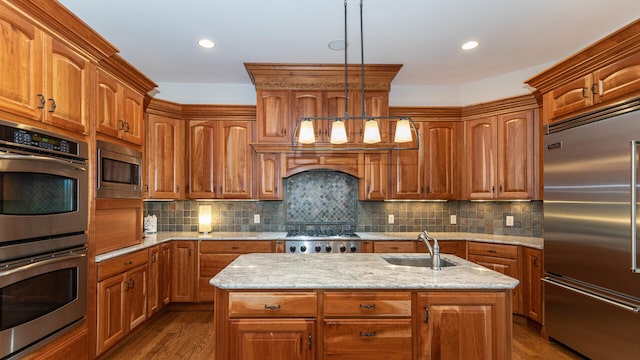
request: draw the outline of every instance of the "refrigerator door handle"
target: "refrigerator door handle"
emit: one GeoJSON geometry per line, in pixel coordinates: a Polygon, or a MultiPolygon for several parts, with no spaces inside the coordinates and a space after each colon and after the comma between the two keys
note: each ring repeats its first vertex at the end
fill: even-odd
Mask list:
{"type": "Polygon", "coordinates": [[[638,146],[640,145],[640,141],[634,139],[631,143],[631,272],[640,273],[637,262],[637,187],[637,162],[638,146]]]}
{"type": "Polygon", "coordinates": [[[633,306],[599,296],[595,295],[591,293],[572,286],[567,285],[563,283],[553,279],[549,277],[545,277],[540,280],[546,283],[563,288],[567,290],[572,291],[593,299],[604,302],[631,312],[637,315],[640,314],[640,306],[633,306]]]}

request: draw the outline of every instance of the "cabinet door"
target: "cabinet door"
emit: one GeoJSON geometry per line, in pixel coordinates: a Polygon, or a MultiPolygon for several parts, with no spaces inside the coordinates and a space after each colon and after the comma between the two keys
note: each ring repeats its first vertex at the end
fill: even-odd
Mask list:
{"type": "Polygon", "coordinates": [[[159,309],[163,308],[164,306],[169,304],[171,299],[171,295],[170,291],[171,287],[171,264],[172,254],[171,250],[172,246],[171,243],[165,243],[160,245],[160,253],[159,276],[159,285],[158,289],[159,301],[159,309]]]}
{"type": "MultiPolygon", "coordinates": [[[[471,254],[468,256],[468,260],[503,274],[519,280],[521,279],[520,273],[519,264],[517,259],[512,259],[471,254]]],[[[512,311],[515,313],[522,314],[521,285],[512,290],[512,311]]]]}
{"type": "Polygon", "coordinates": [[[145,265],[132,270],[127,273],[127,283],[125,286],[128,310],[128,318],[127,318],[129,331],[133,329],[145,321],[147,317],[147,306],[148,268],[146,264],[145,265]]]}
{"type": "Polygon", "coordinates": [[[257,104],[256,108],[257,114],[257,141],[261,143],[270,143],[291,144],[290,138],[289,121],[290,117],[289,110],[289,91],[279,91],[257,90],[257,104]]]}
{"type": "Polygon", "coordinates": [[[626,95],[631,95],[640,91],[640,52],[618,61],[595,72],[594,77],[595,88],[594,101],[596,103],[613,100],[624,97],[626,95]]]}
{"type": "MultiPolygon", "coordinates": [[[[424,197],[425,187],[425,138],[424,130],[427,123],[419,122],[415,122],[417,133],[419,138],[407,143],[398,144],[399,147],[412,148],[417,147],[420,142],[420,149],[416,150],[396,150],[390,152],[391,166],[392,171],[390,197],[393,199],[420,199],[424,197]]],[[[396,120],[391,123],[392,132],[391,136],[395,138],[395,132],[396,120]]]]}
{"type": "Polygon", "coordinates": [[[497,197],[504,199],[528,199],[532,197],[534,176],[533,171],[533,137],[534,127],[533,110],[498,116],[498,188],[497,197]]]}
{"type": "Polygon", "coordinates": [[[467,194],[469,199],[494,199],[496,190],[497,154],[498,148],[496,134],[496,117],[485,118],[467,121],[465,124],[466,149],[465,154],[467,165],[466,164],[467,194]]]}
{"type": "Polygon", "coordinates": [[[543,255],[541,250],[529,248],[524,248],[524,258],[522,283],[523,295],[523,306],[525,316],[539,323],[543,323],[543,307],[542,284],[541,280],[543,276],[543,255]]]}
{"type": "Polygon", "coordinates": [[[148,198],[161,199],[178,199],[183,197],[184,191],[184,185],[182,187],[184,163],[184,125],[182,120],[167,117],[153,114],[148,115],[148,137],[147,146],[148,198]]]}
{"type": "Polygon", "coordinates": [[[315,320],[295,319],[242,319],[230,321],[230,360],[265,359],[292,360],[310,360],[315,358],[314,354],[316,345],[315,332],[315,320]]]}
{"type": "MultiPolygon", "coordinates": [[[[291,129],[293,130],[299,122],[300,118],[305,117],[323,117],[323,94],[319,91],[293,91],[291,95],[291,129]]],[[[315,120],[313,123],[315,133],[316,143],[325,143],[329,142],[330,136],[330,121],[326,120],[315,120]]],[[[299,134],[299,127],[294,137],[297,141],[299,134]]]]}
{"type": "Polygon", "coordinates": [[[191,302],[195,301],[195,285],[196,287],[195,275],[197,270],[195,266],[196,262],[195,258],[196,254],[196,243],[193,241],[173,241],[172,247],[171,298],[171,302],[191,302]]]}
{"type": "Polygon", "coordinates": [[[125,295],[124,286],[125,280],[124,273],[99,282],[98,284],[97,313],[97,354],[101,353],[119,341],[125,335],[128,330],[126,327],[125,316],[125,295]]]}
{"type": "Polygon", "coordinates": [[[43,33],[31,23],[4,5],[0,3],[0,33],[2,37],[0,44],[0,97],[0,107],[4,110],[34,120],[41,120],[47,95],[43,86],[43,33]]]}
{"type": "Polygon", "coordinates": [[[543,101],[545,108],[545,112],[550,120],[587,108],[593,104],[593,95],[591,90],[593,78],[590,74],[572,81],[545,94],[543,101]]]}
{"type": "Polygon", "coordinates": [[[424,198],[431,199],[457,199],[460,193],[460,175],[459,154],[461,149],[462,137],[462,123],[458,122],[425,122],[420,125],[425,127],[420,134],[424,134],[420,141],[425,153],[424,158],[425,162],[424,169],[424,198]]]}
{"type": "Polygon", "coordinates": [[[278,153],[258,153],[255,157],[256,171],[254,175],[256,192],[256,198],[263,200],[283,200],[282,189],[282,182],[280,167],[280,161],[281,155],[278,153]]]}
{"type": "Polygon", "coordinates": [[[89,62],[61,42],[51,38],[46,47],[45,54],[46,58],[45,65],[45,84],[47,103],[45,110],[44,122],[79,133],[86,134],[88,129],[88,119],[90,74],[93,68],[89,62]]]}
{"type": "Polygon", "coordinates": [[[512,336],[511,316],[505,294],[501,293],[447,292],[449,293],[431,293],[417,294],[417,310],[418,336],[417,359],[422,360],[453,359],[476,359],[480,360],[511,359],[510,341],[506,342],[501,340],[512,336]]]}
{"type": "Polygon", "coordinates": [[[119,100],[118,96],[119,84],[113,77],[98,69],[97,74],[97,104],[98,112],[96,120],[97,126],[97,132],[113,137],[118,137],[120,131],[124,124],[120,125],[118,104],[119,100]]]}
{"type": "Polygon", "coordinates": [[[220,146],[218,149],[220,179],[218,187],[222,190],[218,193],[218,197],[230,199],[246,199],[251,198],[252,174],[252,149],[250,144],[253,138],[254,121],[221,121],[219,127],[219,142],[220,146]]]}
{"type": "Polygon", "coordinates": [[[215,198],[218,192],[218,185],[216,168],[217,164],[216,158],[222,156],[216,152],[218,148],[217,137],[217,133],[218,121],[189,121],[188,124],[188,197],[198,199],[211,198],[215,198]]]}
{"type": "Polygon", "coordinates": [[[141,145],[143,142],[144,127],[143,104],[144,96],[127,87],[122,86],[121,95],[121,119],[124,123],[124,128],[122,134],[122,139],[130,143],[141,145]]]}
{"type": "Polygon", "coordinates": [[[161,301],[159,292],[160,284],[160,264],[161,260],[160,253],[160,246],[157,245],[149,248],[149,258],[148,262],[149,266],[148,275],[148,292],[147,296],[148,300],[148,304],[147,309],[148,311],[147,318],[158,312],[160,308],[160,301],[161,301]]]}
{"type": "Polygon", "coordinates": [[[369,153],[363,155],[363,175],[359,182],[359,195],[360,200],[383,200],[388,198],[388,174],[387,170],[388,158],[388,154],[384,153],[369,153]]]}

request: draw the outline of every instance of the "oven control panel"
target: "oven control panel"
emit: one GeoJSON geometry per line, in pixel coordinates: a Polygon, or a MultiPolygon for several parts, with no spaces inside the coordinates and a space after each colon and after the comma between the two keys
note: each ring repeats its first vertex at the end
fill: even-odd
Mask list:
{"type": "Polygon", "coordinates": [[[66,138],[38,129],[24,125],[16,124],[4,121],[0,121],[0,144],[27,151],[37,152],[42,151],[86,159],[86,150],[81,142],[66,138]]]}

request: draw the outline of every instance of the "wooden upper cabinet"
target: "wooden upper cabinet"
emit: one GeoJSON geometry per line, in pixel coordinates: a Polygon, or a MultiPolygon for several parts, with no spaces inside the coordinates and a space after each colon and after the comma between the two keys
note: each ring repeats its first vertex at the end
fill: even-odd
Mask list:
{"type": "Polygon", "coordinates": [[[453,200],[458,198],[460,194],[460,167],[459,163],[462,139],[462,123],[450,121],[424,122],[424,140],[421,145],[426,153],[424,156],[425,162],[425,185],[424,198],[429,199],[448,199],[453,200]]]}
{"type": "Polygon", "coordinates": [[[256,153],[254,160],[256,170],[254,174],[254,186],[256,190],[255,197],[262,200],[283,200],[283,189],[282,191],[283,182],[281,176],[280,161],[281,155],[278,153],[256,153]]]}
{"type": "MultiPolygon", "coordinates": [[[[296,131],[295,138],[298,139],[300,128],[296,129],[299,120],[304,117],[323,117],[323,93],[320,91],[293,91],[291,94],[291,131],[296,131]]],[[[316,143],[328,143],[330,138],[330,121],[326,120],[314,120],[313,125],[316,139],[316,143]]]]}
{"type": "MultiPolygon", "coordinates": [[[[364,103],[366,115],[368,117],[384,117],[389,115],[389,100],[387,91],[366,91],[364,95],[365,99],[364,103]]],[[[384,143],[394,140],[389,138],[389,121],[377,121],[381,136],[381,142],[384,143]]],[[[361,95],[360,93],[358,108],[361,113],[362,104],[361,95]]],[[[363,116],[359,112],[357,116],[363,116]]]]}
{"type": "Polygon", "coordinates": [[[359,200],[384,200],[388,198],[388,153],[366,153],[363,155],[362,174],[359,183],[359,200]]]}
{"type": "Polygon", "coordinates": [[[67,46],[58,40],[49,38],[45,43],[45,91],[46,101],[44,122],[80,133],[86,134],[88,130],[90,81],[90,75],[95,67],[86,59],[73,51],[67,46]]]}
{"type": "Polygon", "coordinates": [[[3,4],[0,4],[0,34],[2,34],[2,41],[0,41],[0,75],[0,107],[4,110],[29,119],[40,121],[42,117],[47,96],[44,92],[43,77],[43,35],[42,31],[3,4]]]}
{"type": "Polygon", "coordinates": [[[466,183],[468,195],[470,199],[493,199],[495,193],[497,158],[497,142],[496,117],[489,117],[475,120],[470,120],[465,123],[465,142],[466,148],[465,155],[467,163],[466,183]]]}
{"type": "Polygon", "coordinates": [[[466,177],[467,195],[469,199],[532,199],[535,191],[534,186],[535,177],[533,173],[534,155],[533,157],[534,109],[520,112],[467,121],[465,125],[465,153],[467,161],[466,170],[466,177]]]}
{"type": "Polygon", "coordinates": [[[217,158],[220,154],[217,153],[217,127],[218,123],[215,121],[188,121],[188,166],[187,170],[188,198],[215,198],[217,191],[217,182],[216,175],[217,158]]]}
{"type": "Polygon", "coordinates": [[[96,119],[98,132],[114,138],[118,138],[137,145],[141,145],[143,141],[144,128],[143,103],[143,96],[131,89],[127,87],[110,75],[105,72],[98,69],[97,76],[97,102],[98,114],[96,119]]]}
{"type": "MultiPolygon", "coordinates": [[[[460,192],[459,185],[458,154],[460,150],[462,123],[451,121],[415,121],[420,146],[419,150],[399,150],[391,151],[391,183],[392,188],[390,197],[394,199],[456,199],[460,192]]],[[[415,138],[412,142],[398,145],[402,147],[416,147],[418,144],[415,138]]],[[[391,140],[393,140],[395,127],[395,121],[390,122],[391,130],[391,140]]]]}
{"type": "MultiPolygon", "coordinates": [[[[358,96],[356,91],[348,91],[346,100],[344,91],[326,91],[324,94],[324,116],[331,117],[344,117],[345,113],[345,106],[349,117],[358,117],[362,115],[357,110],[356,104],[358,96]]],[[[363,122],[355,120],[350,121],[345,121],[345,125],[348,141],[349,143],[356,144],[362,144],[363,128],[363,122]]],[[[329,124],[329,137],[330,135],[331,128],[329,124]]]]}
{"type": "Polygon", "coordinates": [[[597,103],[620,99],[628,95],[637,94],[640,90],[640,52],[616,62],[599,70],[594,73],[594,102],[597,103]]]}
{"type": "MultiPolygon", "coordinates": [[[[395,150],[390,152],[391,172],[391,186],[390,197],[393,199],[420,199],[424,198],[425,192],[425,180],[426,176],[425,167],[425,132],[426,122],[414,122],[416,127],[418,139],[414,138],[412,142],[399,144],[399,147],[414,148],[420,144],[420,149],[414,150],[395,150]]],[[[391,137],[395,136],[394,132],[396,124],[396,120],[391,123],[392,132],[391,137]]]]}
{"type": "Polygon", "coordinates": [[[257,104],[256,108],[257,114],[257,141],[260,143],[290,143],[290,132],[293,131],[290,127],[290,99],[290,92],[285,90],[257,90],[257,104]]]}
{"type": "Polygon", "coordinates": [[[498,116],[498,173],[497,177],[498,181],[498,197],[505,199],[525,199],[532,198],[532,194],[534,190],[533,157],[533,132],[534,126],[533,111],[523,111],[520,112],[498,116]]]}
{"type": "Polygon", "coordinates": [[[557,118],[567,114],[579,111],[593,105],[592,86],[592,76],[588,75],[577,79],[555,89],[544,95],[544,101],[548,106],[548,116],[551,118],[557,118]]]}
{"type": "Polygon", "coordinates": [[[189,189],[187,194],[191,198],[226,198],[230,199],[251,198],[253,165],[252,164],[252,151],[249,145],[253,138],[254,121],[240,121],[223,120],[219,121],[189,121],[188,152],[189,189]]]}
{"type": "Polygon", "coordinates": [[[148,114],[148,131],[147,148],[146,152],[147,158],[148,187],[147,198],[158,199],[178,199],[183,198],[184,190],[183,179],[184,165],[184,121],[169,117],[153,114],[148,114]]]}

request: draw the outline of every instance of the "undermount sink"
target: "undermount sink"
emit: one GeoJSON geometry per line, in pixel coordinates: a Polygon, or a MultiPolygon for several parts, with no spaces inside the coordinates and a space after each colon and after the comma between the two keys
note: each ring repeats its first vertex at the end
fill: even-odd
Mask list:
{"type": "MultiPolygon", "coordinates": [[[[405,257],[385,256],[381,257],[388,263],[394,265],[402,266],[421,267],[426,267],[431,268],[432,264],[432,257],[405,257]]],[[[448,267],[456,266],[457,265],[447,260],[441,259],[440,264],[441,268],[448,267]]]]}

